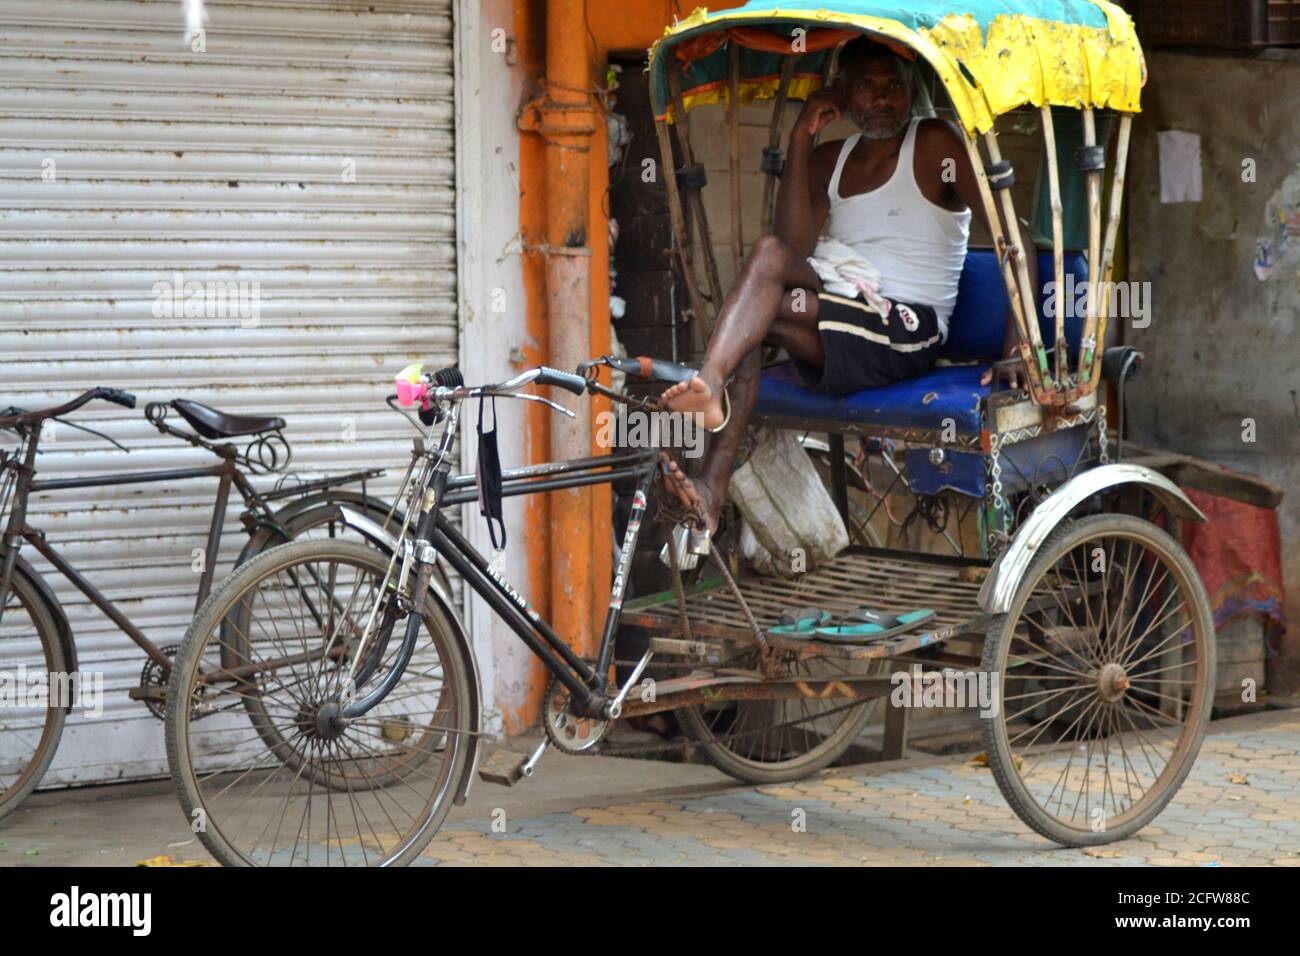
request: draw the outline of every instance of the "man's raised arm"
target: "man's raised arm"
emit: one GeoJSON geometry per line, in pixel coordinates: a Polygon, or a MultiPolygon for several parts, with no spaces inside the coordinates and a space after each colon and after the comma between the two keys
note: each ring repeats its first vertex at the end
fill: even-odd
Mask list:
{"type": "Polygon", "coordinates": [[[843,97],[836,88],[831,88],[813,93],[807,100],[791,131],[785,163],[778,190],[773,223],[773,233],[800,257],[807,257],[814,251],[819,233],[829,211],[829,201],[823,184],[814,180],[812,169],[815,137],[820,130],[840,116],[843,111],[843,97]]]}

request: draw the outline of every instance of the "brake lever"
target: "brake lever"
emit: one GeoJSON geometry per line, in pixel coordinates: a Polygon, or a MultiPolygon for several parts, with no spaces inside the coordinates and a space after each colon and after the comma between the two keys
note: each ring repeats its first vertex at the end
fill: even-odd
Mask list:
{"type": "MultiPolygon", "coordinates": [[[[576,414],[570,410],[561,405],[541,396],[532,394],[511,392],[512,393],[502,393],[499,397],[508,397],[529,400],[543,403],[560,412],[567,415],[572,418],[576,418],[576,414]]],[[[492,394],[496,397],[494,392],[486,394],[492,394]]]]}
{"type": "Polygon", "coordinates": [[[61,422],[60,423],[97,436],[111,443],[124,452],[129,453],[130,449],[108,435],[98,431],[92,428],[57,417],[53,417],[49,420],[61,422]]]}

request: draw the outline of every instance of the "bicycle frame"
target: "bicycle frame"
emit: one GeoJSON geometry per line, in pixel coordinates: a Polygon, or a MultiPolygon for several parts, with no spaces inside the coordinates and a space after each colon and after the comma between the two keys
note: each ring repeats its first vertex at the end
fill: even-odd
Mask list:
{"type": "MultiPolygon", "coordinates": [[[[613,659],[614,646],[631,564],[657,465],[657,448],[633,449],[608,455],[528,466],[503,472],[503,498],[606,483],[635,476],[637,485],[611,592],[595,666],[587,664],[503,575],[493,569],[489,562],[445,516],[445,508],[476,500],[475,475],[450,476],[446,453],[450,450],[459,418],[459,404],[453,405],[436,453],[416,452],[435,462],[424,489],[416,489],[411,498],[420,502],[418,522],[412,533],[395,542],[394,561],[403,561],[402,581],[410,570],[407,562],[415,560],[420,568],[413,594],[422,594],[437,556],[441,555],[473,591],[478,594],[571,693],[578,711],[598,715],[608,701],[606,676],[613,659]]],[[[396,661],[379,685],[342,708],[343,718],[356,718],[378,703],[397,682],[418,638],[421,619],[417,613],[411,616],[396,661]]]]}
{"type": "MultiPolygon", "coordinates": [[[[480,595],[573,695],[577,705],[593,712],[604,702],[606,678],[612,659],[623,599],[630,577],[630,568],[656,469],[655,450],[633,450],[599,458],[547,464],[503,474],[503,495],[514,496],[611,482],[626,477],[637,477],[637,485],[612,586],[595,667],[586,664],[500,573],[493,570],[485,559],[439,509],[429,541],[475,592],[480,595]],[[537,480],[528,476],[558,468],[568,470],[568,476],[537,480]]],[[[476,499],[473,494],[449,495],[443,506],[476,499]]]]}
{"type": "MultiPolygon", "coordinates": [[[[26,522],[27,501],[31,492],[103,487],[215,477],[219,479],[204,554],[204,564],[195,603],[196,612],[211,593],[231,489],[236,488],[253,517],[251,527],[261,524],[277,530],[287,540],[287,531],[275,521],[266,502],[330,484],[331,478],[260,495],[240,470],[234,452],[199,440],[190,442],[219,456],[221,460],[213,465],[92,476],[49,479],[37,479],[35,465],[40,435],[39,428],[28,437],[20,465],[16,460],[7,464],[17,472],[12,501],[13,505],[0,545],[0,620],[3,612],[21,540],[30,544],[166,673],[170,673],[171,659],[120,609],[45,539],[44,532],[26,522]]],[[[161,425],[159,430],[189,440],[185,434],[161,425]]]]}

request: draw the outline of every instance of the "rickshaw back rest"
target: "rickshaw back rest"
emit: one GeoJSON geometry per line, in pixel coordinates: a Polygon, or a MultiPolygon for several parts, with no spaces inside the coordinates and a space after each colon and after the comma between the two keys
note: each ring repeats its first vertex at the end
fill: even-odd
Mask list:
{"type": "MultiPolygon", "coordinates": [[[[994,250],[985,248],[970,248],[960,279],[956,306],[949,322],[949,337],[944,350],[945,357],[955,359],[995,360],[1000,357],[1010,308],[1005,285],[994,250]]],[[[1085,318],[1083,301],[1088,273],[1085,253],[1066,251],[1065,258],[1066,290],[1061,300],[1066,308],[1066,337],[1074,356],[1085,318]]],[[[1054,257],[1050,251],[1039,253],[1039,289],[1038,314],[1045,344],[1050,348],[1055,342],[1055,318],[1045,315],[1046,289],[1054,280],[1054,257]]]]}

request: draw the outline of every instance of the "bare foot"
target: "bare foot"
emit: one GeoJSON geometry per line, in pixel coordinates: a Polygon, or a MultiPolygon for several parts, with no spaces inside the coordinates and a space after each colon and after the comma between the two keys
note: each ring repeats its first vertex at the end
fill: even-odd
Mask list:
{"type": "Polygon", "coordinates": [[[710,429],[719,427],[725,419],[720,388],[711,387],[700,373],[688,380],[673,385],[662,393],[661,400],[670,410],[688,414],[699,414],[704,427],[710,429]]]}
{"type": "Polygon", "coordinates": [[[669,478],[676,484],[684,504],[698,506],[705,518],[706,526],[711,533],[717,530],[722,503],[721,499],[706,481],[698,478],[692,479],[688,477],[677,462],[665,455],[669,478]]]}

